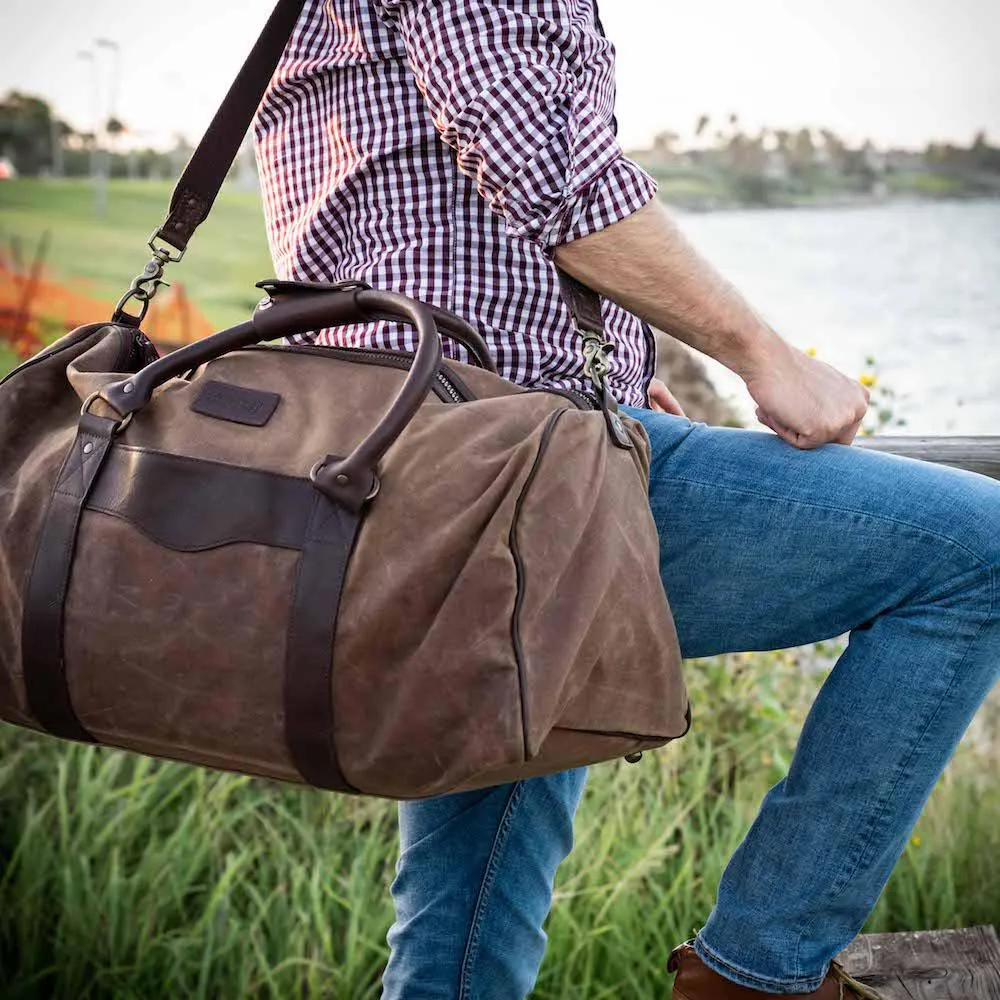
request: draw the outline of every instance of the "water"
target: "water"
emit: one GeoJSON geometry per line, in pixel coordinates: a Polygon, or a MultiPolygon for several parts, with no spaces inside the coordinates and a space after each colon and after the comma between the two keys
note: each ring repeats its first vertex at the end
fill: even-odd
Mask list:
{"type": "MultiPolygon", "coordinates": [[[[1000,434],[1000,201],[898,204],[860,208],[748,211],[679,216],[680,225],[696,245],[737,286],[774,327],[799,348],[815,347],[820,357],[855,377],[866,369],[866,356],[875,356],[880,382],[896,391],[895,412],[907,425],[894,433],[933,434],[1000,434]]],[[[752,404],[739,379],[711,362],[710,373],[723,394],[730,395],[749,425],[754,422],[752,404]]]]}

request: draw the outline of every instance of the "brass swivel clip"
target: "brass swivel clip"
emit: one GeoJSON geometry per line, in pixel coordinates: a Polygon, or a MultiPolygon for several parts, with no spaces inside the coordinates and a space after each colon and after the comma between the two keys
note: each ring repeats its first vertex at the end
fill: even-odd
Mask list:
{"type": "Polygon", "coordinates": [[[581,331],[583,338],[584,372],[598,390],[603,390],[604,381],[611,369],[609,358],[610,353],[614,350],[614,344],[604,339],[603,336],[591,334],[587,331],[581,331]]]}
{"type": "Polygon", "coordinates": [[[161,286],[170,286],[162,278],[167,264],[179,261],[183,256],[183,251],[176,254],[171,254],[171,248],[156,242],[159,235],[158,230],[150,239],[148,243],[152,256],[145,266],[142,272],[133,279],[128,290],[118,302],[112,317],[112,323],[123,323],[137,327],[141,324],[149,308],[149,304],[161,286]],[[125,307],[131,300],[141,304],[138,316],[125,311],[125,307]]]}

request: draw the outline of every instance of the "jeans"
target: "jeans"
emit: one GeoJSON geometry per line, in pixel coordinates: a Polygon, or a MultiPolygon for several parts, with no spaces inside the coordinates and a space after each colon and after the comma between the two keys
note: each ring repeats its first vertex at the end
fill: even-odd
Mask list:
{"type": "MultiPolygon", "coordinates": [[[[858,934],[900,856],[930,792],[1000,671],[1000,483],[970,473],[835,444],[801,452],[768,433],[710,427],[674,416],[629,409],[646,426],[653,448],[649,499],[661,538],[660,567],[685,658],[800,645],[849,633],[849,642],[810,709],[787,774],[764,797],[758,815],[724,871],[714,907],[692,943],[702,960],[725,978],[773,994],[811,992],[820,986],[831,959],[858,934]]],[[[384,1000],[520,1000],[532,990],[544,951],[544,930],[556,868],[572,847],[572,823],[587,773],[582,769],[498,787],[403,804],[400,808],[400,856],[392,889],[396,910],[383,986],[384,1000]]]]}

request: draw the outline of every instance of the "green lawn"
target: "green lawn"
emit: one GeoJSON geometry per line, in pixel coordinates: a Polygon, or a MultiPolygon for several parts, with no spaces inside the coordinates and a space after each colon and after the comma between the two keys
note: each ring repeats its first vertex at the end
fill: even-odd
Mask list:
{"type": "MultiPolygon", "coordinates": [[[[6,983],[5,1000],[52,997],[76,1000],[172,1000],[176,998],[312,998],[375,1000],[391,911],[387,889],[396,855],[395,811],[389,802],[348,798],[49,740],[0,726],[0,982],[6,983]]],[[[784,773],[809,704],[822,680],[788,653],[725,656],[687,664],[695,727],[686,738],[631,765],[619,763],[594,767],[577,824],[577,847],[560,872],[548,931],[551,942],[535,997],[539,1000],[638,1000],[667,996],[664,963],[671,946],[691,935],[708,915],[724,865],[751,822],[762,795],[784,773]]],[[[1000,922],[1000,800],[996,753],[969,739],[963,744],[935,791],[866,930],[925,929],[1000,922]]],[[[995,699],[980,717],[997,733],[1000,714],[995,699]]]]}
{"type": "MultiPolygon", "coordinates": [[[[110,183],[107,215],[95,217],[92,188],[87,180],[24,180],[0,183],[0,240],[5,245],[17,239],[28,258],[46,231],[51,239],[48,260],[56,277],[85,279],[112,307],[149,258],[146,240],[165,215],[172,185],[165,182],[119,181],[110,183]]],[[[261,295],[253,283],[273,274],[258,194],[226,188],[218,200],[210,218],[200,228],[184,261],[168,268],[167,280],[181,282],[208,318],[221,328],[244,320],[261,295]]]]}
{"type": "Polygon", "coordinates": [[[0,377],[7,373],[17,362],[17,358],[12,350],[0,345],[0,377]]]}

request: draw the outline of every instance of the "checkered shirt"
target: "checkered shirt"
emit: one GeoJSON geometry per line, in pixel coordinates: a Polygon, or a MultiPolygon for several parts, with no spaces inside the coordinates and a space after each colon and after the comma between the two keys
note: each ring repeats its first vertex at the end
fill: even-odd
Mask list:
{"type": "MultiPolygon", "coordinates": [[[[355,278],[452,310],[481,330],[503,375],[521,385],[587,389],[580,342],[559,292],[551,251],[555,246],[593,233],[635,212],[655,195],[655,181],[624,155],[614,136],[614,48],[604,35],[591,0],[308,0],[259,111],[254,129],[269,241],[279,278],[328,282],[355,278]]],[[[605,300],[606,330],[615,347],[608,384],[621,403],[643,404],[654,361],[648,330],[635,316],[605,300]]],[[[381,322],[317,331],[297,340],[328,345],[413,350],[412,332],[400,323],[381,322]]],[[[467,361],[463,347],[445,342],[445,355],[467,361]]]]}

